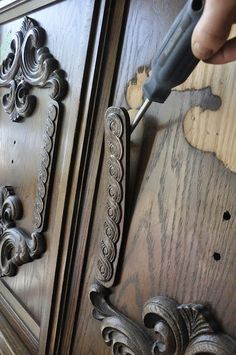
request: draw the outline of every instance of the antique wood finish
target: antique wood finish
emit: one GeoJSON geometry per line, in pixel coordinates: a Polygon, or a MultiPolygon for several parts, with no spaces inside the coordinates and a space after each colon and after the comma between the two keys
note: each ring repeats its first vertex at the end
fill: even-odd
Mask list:
{"type": "Polygon", "coordinates": [[[236,325],[235,309],[236,297],[234,277],[236,267],[235,214],[236,176],[213,155],[194,148],[197,132],[187,137],[186,122],[201,108],[201,115],[218,116],[227,105],[222,88],[228,84],[220,83],[220,91],[214,79],[215,71],[202,64],[189,82],[174,91],[164,105],[153,104],[129,142],[129,112],[131,120],[142,102],[142,83],[147,76],[158,46],[185,0],[67,0],[46,2],[22,0],[13,9],[0,7],[1,37],[0,63],[4,62],[0,72],[0,187],[0,267],[1,271],[0,290],[0,354],[86,354],[107,355],[112,353],[182,355],[205,354],[230,355],[235,353],[236,325]],[[33,232],[40,233],[42,244],[32,243],[33,232]],[[31,245],[40,245],[39,252],[32,256],[31,245]],[[127,185],[130,166],[129,188],[127,185]]]}

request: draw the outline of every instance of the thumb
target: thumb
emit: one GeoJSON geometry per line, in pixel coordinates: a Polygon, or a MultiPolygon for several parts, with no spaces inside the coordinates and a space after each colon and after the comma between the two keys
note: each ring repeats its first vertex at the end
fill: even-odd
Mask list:
{"type": "Polygon", "coordinates": [[[192,37],[192,50],[194,55],[198,58],[202,60],[206,60],[212,56],[223,46],[227,39],[229,35],[230,30],[236,14],[236,4],[235,0],[206,0],[204,11],[202,16],[195,28],[192,37]]]}

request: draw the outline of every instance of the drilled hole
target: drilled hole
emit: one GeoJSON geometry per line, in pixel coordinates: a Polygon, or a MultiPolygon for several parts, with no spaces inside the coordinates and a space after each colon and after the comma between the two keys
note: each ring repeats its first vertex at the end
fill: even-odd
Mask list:
{"type": "Polygon", "coordinates": [[[226,221],[230,220],[231,216],[229,212],[230,211],[225,211],[223,215],[223,220],[227,220],[226,221]]]}
{"type": "Polygon", "coordinates": [[[12,159],[11,161],[12,165],[14,162],[12,159]]]}
{"type": "Polygon", "coordinates": [[[203,1],[201,0],[193,0],[192,3],[192,7],[193,11],[200,11],[202,9],[203,5],[203,1]]]}
{"type": "Polygon", "coordinates": [[[214,260],[217,261],[221,260],[221,256],[220,253],[215,252],[213,255],[214,260]]]}
{"type": "Polygon", "coordinates": [[[16,142],[14,139],[14,144],[15,146],[16,142]]]}

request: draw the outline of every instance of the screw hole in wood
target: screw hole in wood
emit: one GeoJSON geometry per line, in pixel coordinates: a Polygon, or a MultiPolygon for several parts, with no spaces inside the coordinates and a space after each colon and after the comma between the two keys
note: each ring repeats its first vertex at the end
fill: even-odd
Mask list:
{"type": "Polygon", "coordinates": [[[220,253],[215,252],[213,255],[214,260],[216,261],[220,261],[221,260],[221,256],[220,253]]]}
{"type": "Polygon", "coordinates": [[[223,215],[223,220],[227,221],[230,220],[231,216],[232,215],[228,212],[230,211],[225,211],[223,215]]]}

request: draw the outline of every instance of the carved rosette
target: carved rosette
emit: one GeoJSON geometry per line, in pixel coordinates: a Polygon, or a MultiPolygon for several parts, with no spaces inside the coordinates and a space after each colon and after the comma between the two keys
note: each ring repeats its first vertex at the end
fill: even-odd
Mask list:
{"type": "Polygon", "coordinates": [[[144,323],[147,328],[152,328],[155,332],[155,339],[150,336],[144,329],[130,320],[111,305],[108,299],[109,291],[99,284],[94,284],[90,291],[90,297],[91,301],[94,306],[94,318],[101,321],[101,329],[102,335],[106,344],[112,347],[112,354],[159,355],[198,355],[202,354],[217,355],[231,355],[236,353],[236,341],[224,334],[220,332],[208,309],[202,305],[197,304],[179,305],[172,299],[162,296],[156,297],[150,300],[144,305],[143,316],[144,323]]]}
{"type": "Polygon", "coordinates": [[[11,50],[6,59],[2,63],[0,67],[0,87],[9,87],[9,92],[4,95],[2,101],[5,112],[9,114],[12,121],[19,121],[24,117],[29,116],[35,108],[36,100],[34,96],[29,94],[31,88],[35,86],[38,87],[52,87],[50,97],[55,100],[59,100],[65,95],[67,86],[63,73],[59,68],[58,62],[50,53],[47,47],[43,46],[45,42],[45,33],[43,29],[36,24],[37,23],[26,16],[22,25],[21,30],[17,32],[11,43],[11,50]]]}
{"type": "Polygon", "coordinates": [[[106,287],[110,287],[114,284],[116,266],[118,261],[119,254],[121,243],[121,235],[123,235],[124,222],[127,199],[125,198],[126,192],[126,187],[128,172],[127,166],[128,166],[127,158],[129,153],[129,117],[126,111],[120,108],[110,107],[105,114],[105,153],[106,175],[105,183],[106,193],[105,213],[104,217],[103,234],[101,242],[100,255],[97,262],[97,269],[96,276],[98,281],[106,287]]]}
{"type": "Polygon", "coordinates": [[[0,87],[9,87],[9,92],[3,95],[2,101],[5,112],[9,114],[12,121],[19,121],[23,118],[32,114],[36,103],[36,96],[30,95],[30,91],[33,87],[46,88],[50,88],[50,99],[48,104],[46,121],[42,141],[41,160],[40,160],[35,200],[33,210],[33,232],[29,235],[21,229],[16,228],[15,221],[21,217],[22,207],[20,200],[14,194],[13,189],[8,187],[2,187],[0,201],[2,207],[0,227],[0,276],[11,276],[15,275],[17,271],[17,267],[23,264],[41,256],[45,249],[45,245],[43,234],[46,227],[45,218],[46,213],[49,202],[48,195],[49,187],[52,182],[52,176],[51,171],[53,162],[55,158],[54,150],[56,138],[58,122],[60,115],[60,100],[66,95],[67,89],[67,84],[64,72],[59,68],[59,64],[50,52],[48,48],[44,46],[46,38],[46,33],[36,22],[26,16],[20,30],[16,34],[11,43],[10,53],[0,66],[0,87]],[[10,223],[7,223],[6,205],[9,212],[10,223]]]}

